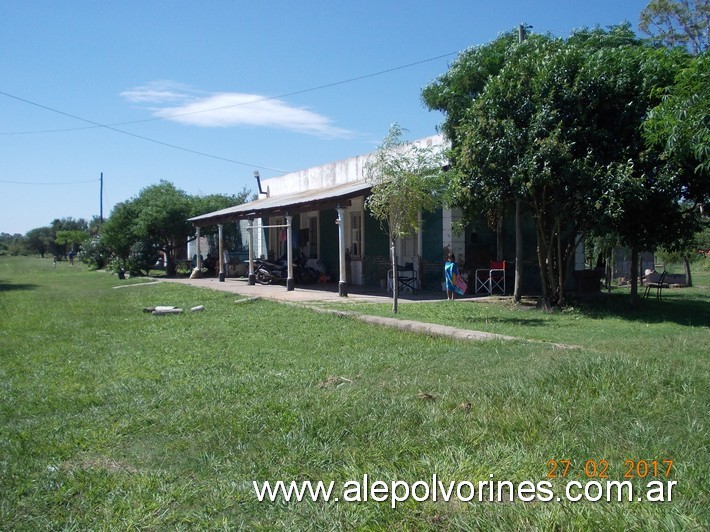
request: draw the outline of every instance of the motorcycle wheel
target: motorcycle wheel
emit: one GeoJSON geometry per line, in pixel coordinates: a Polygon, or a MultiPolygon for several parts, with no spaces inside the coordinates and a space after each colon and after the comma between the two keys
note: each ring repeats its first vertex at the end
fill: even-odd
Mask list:
{"type": "Polygon", "coordinates": [[[272,283],[273,277],[267,272],[259,268],[255,274],[255,278],[257,282],[263,285],[268,285],[272,283]]]}
{"type": "Polygon", "coordinates": [[[319,276],[319,272],[309,267],[306,267],[302,274],[304,284],[312,284],[318,281],[319,276]]]}

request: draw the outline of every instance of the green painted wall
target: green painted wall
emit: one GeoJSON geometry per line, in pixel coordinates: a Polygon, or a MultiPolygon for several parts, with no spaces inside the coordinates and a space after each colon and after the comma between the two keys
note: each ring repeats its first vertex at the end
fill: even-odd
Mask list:
{"type": "MultiPolygon", "coordinates": [[[[486,218],[482,216],[467,228],[466,237],[466,263],[469,270],[487,267],[491,260],[496,260],[496,233],[495,228],[491,228],[486,218]]],[[[524,211],[523,220],[523,294],[534,294],[540,291],[539,269],[537,265],[536,248],[536,234],[534,221],[530,213],[524,211]]],[[[506,292],[512,294],[514,286],[515,256],[515,215],[514,208],[510,207],[505,213],[503,228],[503,259],[507,262],[506,273],[506,292]]]]}
{"type": "Polygon", "coordinates": [[[442,209],[435,211],[422,213],[422,225],[421,229],[422,239],[422,249],[420,250],[421,260],[420,281],[422,289],[436,289],[440,286],[443,276],[444,257],[443,256],[443,228],[442,209]]]}
{"type": "Polygon", "coordinates": [[[366,208],[364,211],[364,236],[365,240],[364,251],[366,256],[378,256],[389,257],[389,248],[388,237],[386,233],[382,228],[379,221],[375,219],[366,208]]]}
{"type": "Polygon", "coordinates": [[[422,213],[422,249],[420,254],[425,262],[441,262],[443,251],[443,230],[442,209],[435,211],[422,213]]]}
{"type": "Polygon", "coordinates": [[[382,228],[379,221],[374,218],[369,211],[365,207],[363,220],[364,238],[363,279],[365,284],[369,286],[379,286],[380,280],[386,278],[386,272],[390,269],[389,252],[389,243],[387,234],[382,228]]]}
{"type": "Polygon", "coordinates": [[[320,258],[326,267],[328,274],[330,275],[331,281],[338,282],[339,267],[338,246],[339,237],[338,236],[338,224],[336,226],[337,212],[335,208],[320,211],[319,216],[319,240],[320,258]]]}

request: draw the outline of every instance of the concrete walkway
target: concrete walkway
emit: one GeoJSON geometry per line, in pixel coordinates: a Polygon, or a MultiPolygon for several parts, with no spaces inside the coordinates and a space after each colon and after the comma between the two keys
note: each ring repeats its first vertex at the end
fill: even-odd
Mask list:
{"type": "MultiPolygon", "coordinates": [[[[391,295],[381,289],[375,289],[370,287],[352,286],[348,287],[349,294],[346,298],[339,296],[337,283],[317,284],[296,286],[293,291],[287,291],[286,286],[281,284],[271,285],[262,285],[258,284],[250,286],[246,278],[228,278],[223,282],[219,282],[218,278],[203,278],[199,279],[177,278],[171,278],[164,281],[217,290],[226,291],[246,297],[260,297],[266,299],[289,302],[337,302],[341,303],[358,302],[369,302],[384,303],[391,302],[391,295]]],[[[422,291],[417,294],[400,294],[399,303],[406,303],[426,301],[446,301],[445,292],[422,291]]],[[[477,298],[466,297],[461,300],[472,300],[477,298]]]]}
{"type": "MultiPolygon", "coordinates": [[[[170,282],[229,292],[247,298],[260,298],[278,301],[288,304],[309,308],[315,312],[333,314],[377,325],[390,327],[422,334],[446,337],[461,340],[521,340],[513,337],[429,323],[386,317],[368,315],[356,312],[320,308],[316,304],[327,302],[350,303],[362,302],[383,303],[391,303],[391,295],[382,290],[376,290],[355,286],[349,287],[349,297],[338,296],[337,285],[330,284],[322,285],[308,285],[289,291],[282,285],[249,285],[247,280],[242,278],[228,278],[222,283],[216,278],[203,278],[201,279],[162,279],[162,282],[170,282]]],[[[444,292],[421,291],[417,294],[402,294],[399,302],[405,304],[424,302],[446,301],[444,292]]],[[[461,297],[457,302],[470,302],[486,298],[461,297]]]]}

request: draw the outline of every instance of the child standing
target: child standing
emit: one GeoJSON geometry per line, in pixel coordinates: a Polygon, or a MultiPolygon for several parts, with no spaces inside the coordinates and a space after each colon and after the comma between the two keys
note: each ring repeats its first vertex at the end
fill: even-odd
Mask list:
{"type": "Polygon", "coordinates": [[[460,295],[464,295],[464,289],[462,289],[462,281],[459,277],[458,267],[456,262],[454,253],[450,252],[448,255],[444,270],[445,275],[447,299],[454,300],[456,292],[460,295]]]}

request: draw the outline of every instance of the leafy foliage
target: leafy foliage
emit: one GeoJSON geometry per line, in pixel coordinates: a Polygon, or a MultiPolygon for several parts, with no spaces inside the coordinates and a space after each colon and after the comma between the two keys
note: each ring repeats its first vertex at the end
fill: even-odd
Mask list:
{"type": "MultiPolygon", "coordinates": [[[[366,201],[366,206],[388,233],[391,245],[392,271],[397,272],[397,259],[395,251],[396,240],[419,230],[419,211],[432,211],[443,204],[446,188],[442,169],[444,161],[443,153],[440,147],[411,144],[402,140],[404,129],[394,123],[371,161],[366,164],[365,170],[367,178],[372,184],[372,192],[366,201]]],[[[395,273],[393,296],[393,311],[397,313],[397,281],[395,273]]]]}
{"type": "Polygon", "coordinates": [[[419,230],[419,211],[432,211],[442,204],[445,188],[441,169],[444,161],[442,151],[432,146],[420,146],[402,141],[404,130],[399,125],[394,124],[370,162],[366,166],[366,176],[373,186],[372,191],[366,202],[368,208],[376,219],[383,223],[392,241],[405,236],[411,232],[419,230]]]}
{"type": "Polygon", "coordinates": [[[696,55],[707,50],[710,43],[710,2],[706,0],[651,0],[640,16],[639,27],[643,32],[656,37],[662,43],[672,47],[677,46],[687,47],[696,55]]]}
{"type": "Polygon", "coordinates": [[[599,29],[581,31],[564,40],[535,34],[519,45],[506,34],[490,45],[465,52],[448,73],[424,91],[424,99],[432,108],[447,109],[441,101],[453,99],[443,130],[453,135],[451,154],[457,201],[469,218],[497,210],[516,198],[526,201],[534,214],[537,233],[538,259],[545,302],[563,305],[567,271],[577,243],[586,233],[617,232],[629,247],[653,247],[677,237],[678,230],[692,232],[691,218],[679,204],[686,182],[681,174],[670,172],[660,163],[660,154],[646,146],[640,130],[650,108],[660,103],[663,90],[672,84],[676,72],[688,61],[687,53],[652,48],[636,39],[627,24],[604,31],[599,29]],[[473,72],[473,85],[480,85],[480,70],[491,72],[486,82],[464,107],[461,77],[473,72]]]}
{"type": "Polygon", "coordinates": [[[664,150],[666,157],[687,173],[690,180],[687,196],[703,197],[706,203],[710,194],[710,63],[706,52],[690,61],[687,67],[679,72],[674,83],[665,95],[661,103],[652,110],[648,120],[644,125],[644,132],[650,144],[659,146],[664,150]]]}
{"type": "MultiPolygon", "coordinates": [[[[196,215],[243,203],[250,194],[245,190],[236,195],[191,196],[165,180],[159,183],[145,188],[134,198],[116,205],[101,231],[102,244],[117,258],[121,266],[132,271],[149,270],[156,261],[160,252],[164,253],[167,259],[165,266],[167,275],[173,275],[176,269],[175,264],[176,254],[194,234],[194,229],[188,219],[196,215]]],[[[237,233],[236,228],[231,228],[231,234],[237,233]]]]}

